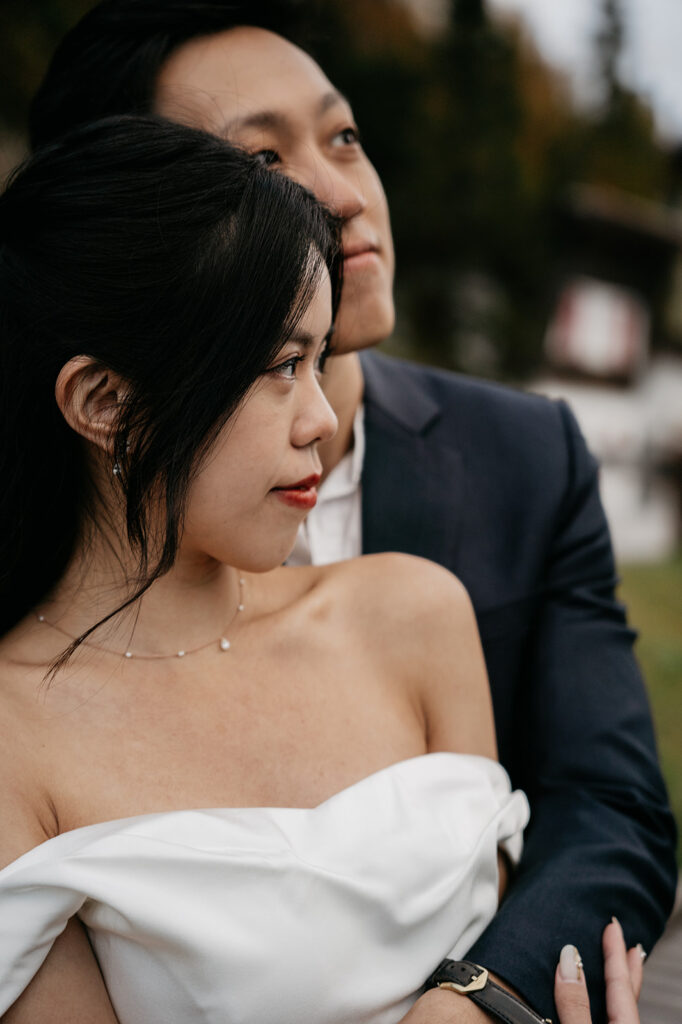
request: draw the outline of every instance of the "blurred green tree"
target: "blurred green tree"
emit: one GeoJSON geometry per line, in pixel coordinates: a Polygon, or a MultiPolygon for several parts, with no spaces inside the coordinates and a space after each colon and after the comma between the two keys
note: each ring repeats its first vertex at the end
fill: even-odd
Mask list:
{"type": "Polygon", "coordinates": [[[601,23],[595,37],[595,51],[597,71],[601,88],[601,100],[593,116],[585,118],[576,136],[576,176],[591,183],[614,187],[653,199],[664,199],[669,177],[669,157],[657,138],[651,109],[637,94],[622,83],[620,65],[626,38],[626,24],[621,0],[601,0],[601,23]]]}

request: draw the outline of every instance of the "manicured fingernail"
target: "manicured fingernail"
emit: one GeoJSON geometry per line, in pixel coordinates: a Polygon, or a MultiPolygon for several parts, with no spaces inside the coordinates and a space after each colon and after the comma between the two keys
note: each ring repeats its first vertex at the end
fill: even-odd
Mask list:
{"type": "Polygon", "coordinates": [[[643,947],[641,943],[638,943],[636,947],[639,953],[640,957],[643,963],[647,958],[647,954],[643,947]]]}
{"type": "Polygon", "coordinates": [[[612,916],[611,921],[611,923],[615,924],[622,934],[622,927],[618,919],[614,916],[612,916]]]}
{"type": "Polygon", "coordinates": [[[576,947],[572,945],[565,945],[561,951],[559,961],[559,972],[562,980],[572,982],[577,982],[581,980],[583,964],[579,953],[576,947]]]}

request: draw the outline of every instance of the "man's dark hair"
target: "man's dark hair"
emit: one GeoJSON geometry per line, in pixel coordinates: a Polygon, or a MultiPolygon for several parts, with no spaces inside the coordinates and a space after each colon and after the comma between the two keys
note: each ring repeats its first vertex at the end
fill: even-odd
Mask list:
{"type": "Polygon", "coordinates": [[[244,25],[266,28],[309,50],[312,40],[315,4],[305,0],[102,0],[62,39],[31,106],[29,121],[31,145],[34,149],[56,139],[76,127],[108,116],[151,113],[158,74],[163,64],[174,50],[189,40],[244,25]]]}

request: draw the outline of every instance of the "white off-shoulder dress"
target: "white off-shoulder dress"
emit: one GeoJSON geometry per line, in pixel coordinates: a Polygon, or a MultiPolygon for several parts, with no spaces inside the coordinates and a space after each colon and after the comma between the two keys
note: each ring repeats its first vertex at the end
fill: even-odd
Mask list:
{"type": "Polygon", "coordinates": [[[312,809],[278,808],[235,808],[177,811],[143,815],[79,828],[46,841],[0,871],[0,1016],[32,980],[69,918],[77,914],[86,925],[119,1021],[127,1024],[395,1024],[414,1002],[426,977],[444,956],[462,957],[493,917],[497,904],[497,846],[502,844],[513,861],[518,859],[529,810],[524,794],[511,791],[504,769],[486,758],[435,752],[394,764],[351,786],[312,809]]]}

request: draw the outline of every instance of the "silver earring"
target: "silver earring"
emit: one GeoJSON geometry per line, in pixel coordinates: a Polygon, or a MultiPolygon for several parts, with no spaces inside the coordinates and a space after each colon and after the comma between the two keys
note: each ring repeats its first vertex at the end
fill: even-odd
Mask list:
{"type": "Polygon", "coordinates": [[[115,461],[113,465],[113,469],[112,471],[114,476],[118,476],[117,477],[121,475],[121,468],[118,462],[119,461],[115,461]]]}

